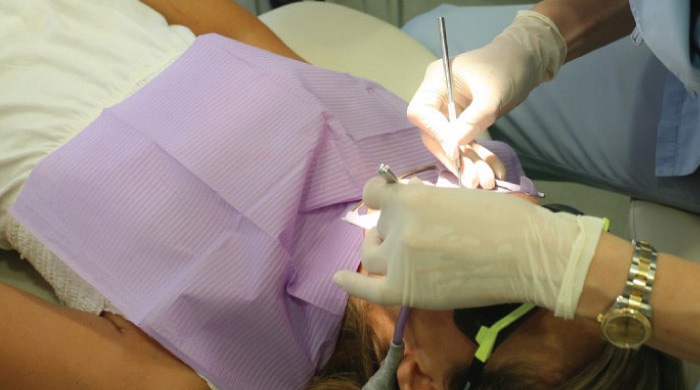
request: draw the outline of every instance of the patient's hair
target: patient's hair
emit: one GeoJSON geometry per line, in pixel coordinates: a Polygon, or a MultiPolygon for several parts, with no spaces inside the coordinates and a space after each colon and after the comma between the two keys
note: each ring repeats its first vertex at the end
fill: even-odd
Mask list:
{"type": "Polygon", "coordinates": [[[382,358],[380,354],[379,341],[369,322],[368,315],[368,306],[367,302],[351,296],[348,302],[339,337],[334,351],[325,367],[315,375],[307,390],[341,390],[360,389],[378,369],[382,358]]]}
{"type": "MultiPolygon", "coordinates": [[[[570,390],[599,389],[603,390],[624,389],[640,390],[653,389],[686,389],[682,362],[664,353],[645,346],[637,350],[624,350],[605,343],[599,355],[573,375],[563,381],[555,383],[536,366],[523,363],[517,363],[491,370],[487,366],[479,386],[472,388],[481,390],[504,389],[512,390],[563,389],[570,390]]],[[[371,327],[368,318],[368,304],[364,301],[351,297],[348,303],[336,347],[326,366],[316,374],[307,389],[312,390],[351,390],[360,389],[378,369],[382,357],[377,336],[371,327]]],[[[455,390],[462,390],[464,377],[468,368],[455,373],[452,381],[448,387],[455,390]]]]}
{"type": "MultiPolygon", "coordinates": [[[[537,367],[522,363],[517,363],[489,371],[485,371],[480,384],[472,389],[487,390],[505,389],[514,390],[524,390],[555,389],[578,390],[596,389],[605,390],[628,389],[632,390],[683,389],[687,388],[684,377],[682,362],[678,359],[661,352],[645,346],[637,350],[628,350],[620,349],[606,343],[600,354],[573,376],[559,383],[554,383],[543,377],[537,367]]],[[[449,386],[450,390],[463,390],[465,370],[455,374],[449,386]]]]}

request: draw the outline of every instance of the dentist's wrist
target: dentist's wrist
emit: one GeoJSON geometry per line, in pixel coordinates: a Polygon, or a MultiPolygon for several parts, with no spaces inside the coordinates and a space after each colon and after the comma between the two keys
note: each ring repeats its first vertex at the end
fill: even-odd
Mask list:
{"type": "Polygon", "coordinates": [[[539,12],[530,10],[520,10],[511,24],[506,30],[510,32],[519,40],[523,41],[523,47],[531,50],[536,59],[539,64],[540,73],[538,78],[540,82],[551,80],[556,74],[565,61],[567,54],[567,45],[565,40],[555,23],[547,16],[539,12]]]}
{"type": "Polygon", "coordinates": [[[628,241],[608,233],[603,233],[597,247],[586,277],[583,290],[576,308],[576,315],[595,321],[598,314],[606,311],[619,295],[623,292],[629,271],[630,262],[634,251],[632,244],[628,241]]]}

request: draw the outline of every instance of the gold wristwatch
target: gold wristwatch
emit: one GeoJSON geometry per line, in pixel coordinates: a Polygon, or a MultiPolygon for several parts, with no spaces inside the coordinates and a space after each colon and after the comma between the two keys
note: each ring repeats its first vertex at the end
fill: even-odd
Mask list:
{"type": "Polygon", "coordinates": [[[627,281],[623,294],[617,297],[614,304],[607,312],[599,314],[597,318],[600,323],[603,337],[609,342],[617,347],[627,349],[636,349],[643,345],[651,336],[652,328],[651,320],[652,316],[652,309],[650,303],[650,298],[656,270],[657,252],[649,243],[642,241],[633,241],[634,253],[627,281]]]}

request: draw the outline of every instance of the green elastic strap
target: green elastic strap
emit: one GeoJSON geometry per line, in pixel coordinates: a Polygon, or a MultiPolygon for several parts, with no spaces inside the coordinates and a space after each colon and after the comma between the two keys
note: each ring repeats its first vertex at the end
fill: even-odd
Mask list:
{"type": "Polygon", "coordinates": [[[536,306],[528,303],[524,303],[510,313],[499,320],[490,327],[481,326],[476,336],[476,340],[479,345],[474,357],[483,363],[487,361],[491,354],[495,345],[499,332],[507,327],[527,313],[536,306]]]}

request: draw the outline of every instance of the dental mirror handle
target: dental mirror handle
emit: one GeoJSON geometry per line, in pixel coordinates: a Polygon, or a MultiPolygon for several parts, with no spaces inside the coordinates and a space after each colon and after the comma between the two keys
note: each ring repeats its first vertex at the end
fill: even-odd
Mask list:
{"type": "MultiPolygon", "coordinates": [[[[447,41],[447,37],[444,17],[440,16],[438,20],[442,53],[442,59],[444,72],[446,81],[446,85],[448,100],[448,117],[451,124],[456,121],[456,108],[454,100],[452,80],[452,74],[447,41]]],[[[462,165],[461,151],[458,144],[457,147],[457,157],[454,162],[457,172],[458,185],[462,188],[462,181],[461,177],[462,165]]]]}

